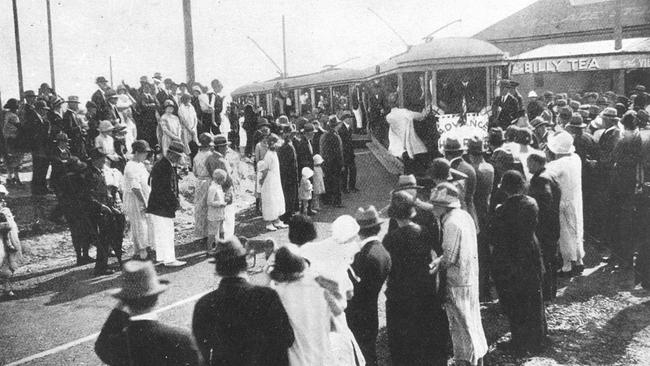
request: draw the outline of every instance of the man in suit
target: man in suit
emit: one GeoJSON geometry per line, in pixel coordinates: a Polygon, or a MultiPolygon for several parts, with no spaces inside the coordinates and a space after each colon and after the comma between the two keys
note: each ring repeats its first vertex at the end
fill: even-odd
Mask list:
{"type": "Polygon", "coordinates": [[[157,99],[159,103],[160,108],[159,112],[161,116],[166,111],[164,105],[166,100],[171,100],[174,105],[174,109],[173,114],[178,116],[178,103],[175,96],[171,90],[174,83],[170,78],[164,79],[164,88],[160,88],[156,95],[156,99],[157,99]]]}
{"type": "Polygon", "coordinates": [[[468,177],[459,185],[461,189],[461,208],[467,211],[473,219],[478,233],[480,229],[478,223],[478,219],[474,203],[474,198],[476,187],[476,183],[477,179],[476,172],[472,166],[463,159],[463,149],[460,141],[456,138],[448,137],[444,143],[444,150],[445,158],[450,161],[451,168],[458,170],[468,177]]]}
{"type": "Polygon", "coordinates": [[[344,167],[343,151],[341,139],[337,132],[337,120],[336,116],[332,116],[329,120],[328,125],[328,131],[323,134],[320,139],[320,153],[324,160],[323,167],[325,188],[326,192],[323,198],[323,203],[333,205],[340,208],[343,207],[341,199],[341,193],[342,174],[344,167]]]}
{"type": "Polygon", "coordinates": [[[105,94],[110,88],[108,81],[105,77],[101,76],[96,79],[96,83],[98,86],[98,88],[91,97],[91,101],[96,104],[97,110],[97,116],[99,120],[105,120],[108,116],[108,101],[105,96],[105,94]]]}
{"type": "Polygon", "coordinates": [[[246,272],[248,265],[246,260],[247,252],[237,238],[233,236],[225,241],[219,241],[214,259],[217,275],[222,278],[218,288],[199,299],[194,309],[192,324],[192,331],[202,355],[209,365],[235,366],[242,365],[263,365],[288,366],[288,349],[294,343],[294,334],[287,314],[277,293],[272,288],[253,285],[248,282],[246,272]]]}
{"type": "MultiPolygon", "coordinates": [[[[314,157],[314,149],[312,143],[315,133],[315,129],[313,124],[309,122],[305,122],[300,130],[300,134],[293,138],[293,145],[296,151],[298,170],[300,173],[305,166],[313,170],[314,166],[313,155],[314,157]]],[[[312,210],[312,200],[310,200],[307,213],[310,215],[317,213],[312,210]]]]}
{"type": "Polygon", "coordinates": [[[545,166],[546,162],[546,158],[544,154],[537,152],[532,152],[527,159],[527,165],[530,173],[533,174],[530,181],[529,190],[529,195],[536,200],[539,208],[539,221],[536,230],[536,235],[539,241],[541,251],[544,264],[545,272],[543,278],[542,289],[544,301],[551,301],[555,299],[557,288],[557,273],[559,260],[558,255],[558,242],[560,235],[560,227],[559,210],[561,191],[557,181],[546,170],[545,166]]]}
{"type": "Polygon", "coordinates": [[[344,170],[342,174],[342,187],[344,193],[355,192],[359,191],[356,187],[357,170],[356,167],[354,150],[352,138],[352,127],[353,113],[347,110],[342,113],[341,119],[342,123],[339,125],[338,132],[342,142],[344,170]]]}
{"type": "Polygon", "coordinates": [[[501,87],[501,91],[500,96],[495,97],[492,107],[493,111],[492,115],[496,118],[491,122],[491,127],[500,127],[505,130],[517,117],[517,113],[524,109],[522,98],[516,89],[519,83],[505,79],[499,82],[499,86],[501,87]]]}
{"type": "Polygon", "coordinates": [[[121,124],[122,120],[121,115],[116,105],[118,98],[116,91],[112,89],[108,89],[105,93],[105,97],[108,102],[107,106],[106,119],[110,121],[113,126],[121,124]]]}
{"type": "Polygon", "coordinates": [[[280,126],[282,132],[282,136],[284,143],[277,151],[279,163],[282,189],[284,195],[285,207],[285,213],[279,218],[287,224],[289,220],[299,209],[298,190],[298,185],[300,180],[297,162],[297,153],[293,143],[293,135],[296,131],[290,124],[280,126]]]}
{"type": "Polygon", "coordinates": [[[354,286],[354,294],[345,311],[348,324],[358,343],[368,366],[376,366],[376,340],[378,333],[378,308],[377,303],[379,293],[391,269],[391,259],[389,254],[382,244],[378,236],[382,222],[377,211],[373,205],[366,208],[358,208],[356,220],[359,225],[360,250],[355,256],[351,266],[356,276],[350,276],[354,286]]]}
{"type": "Polygon", "coordinates": [[[208,100],[212,110],[211,115],[211,132],[214,134],[220,134],[221,116],[223,109],[223,99],[220,95],[223,89],[223,85],[221,83],[218,79],[214,79],[211,83],[212,91],[208,93],[208,100]]]}
{"type": "Polygon", "coordinates": [[[85,159],[87,157],[85,141],[86,131],[84,130],[82,121],[78,114],[79,102],[79,96],[69,96],[67,101],[68,107],[67,111],[63,114],[64,124],[63,132],[67,134],[70,139],[70,150],[73,155],[81,159],[85,159]]]}
{"type": "Polygon", "coordinates": [[[168,287],[168,282],[158,279],[153,264],[149,261],[130,261],[125,264],[122,278],[123,284],[121,290],[112,295],[120,301],[104,324],[95,344],[95,352],[102,361],[110,366],[127,365],[152,366],[197,366],[203,364],[202,360],[192,336],[185,330],[165,325],[158,321],[152,312],[155,308],[159,297],[168,287]]]}
{"type": "Polygon", "coordinates": [[[50,136],[50,123],[46,117],[49,110],[45,102],[40,100],[35,103],[34,107],[26,106],[25,111],[25,124],[27,128],[28,134],[31,138],[31,147],[33,167],[33,173],[31,185],[32,194],[37,195],[45,195],[51,192],[47,187],[47,174],[50,164],[49,160],[50,136]]]}

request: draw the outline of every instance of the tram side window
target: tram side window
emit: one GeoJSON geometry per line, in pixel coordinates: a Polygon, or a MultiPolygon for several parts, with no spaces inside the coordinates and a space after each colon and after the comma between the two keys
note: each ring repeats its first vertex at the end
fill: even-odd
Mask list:
{"type": "Polygon", "coordinates": [[[279,117],[281,115],[285,115],[287,116],[294,115],[296,110],[296,106],[293,94],[293,90],[282,90],[274,93],[273,104],[273,114],[275,118],[279,117]]]}
{"type": "Polygon", "coordinates": [[[404,107],[409,110],[421,112],[424,108],[426,103],[425,98],[425,74],[422,72],[411,72],[403,74],[404,102],[404,107]]]}
{"type": "Polygon", "coordinates": [[[263,111],[263,115],[265,115],[268,113],[269,109],[268,110],[267,95],[265,94],[260,94],[259,97],[259,105],[262,109],[263,111]]]}
{"type": "Polygon", "coordinates": [[[446,114],[457,114],[465,112],[478,113],[481,109],[485,107],[486,99],[486,77],[484,68],[468,68],[470,69],[448,70],[437,70],[437,104],[446,114]]]}
{"type": "Polygon", "coordinates": [[[313,106],[313,104],[311,100],[311,89],[307,88],[304,88],[300,90],[299,95],[299,99],[301,107],[301,111],[302,115],[305,115],[311,113],[313,106]]]}
{"type": "Polygon", "coordinates": [[[330,109],[329,94],[329,88],[325,88],[327,89],[315,89],[315,92],[316,106],[320,111],[325,113],[329,113],[330,109]]]}
{"type": "Polygon", "coordinates": [[[341,86],[333,87],[333,108],[335,113],[339,111],[349,109],[349,89],[347,85],[343,85],[341,86]]]}

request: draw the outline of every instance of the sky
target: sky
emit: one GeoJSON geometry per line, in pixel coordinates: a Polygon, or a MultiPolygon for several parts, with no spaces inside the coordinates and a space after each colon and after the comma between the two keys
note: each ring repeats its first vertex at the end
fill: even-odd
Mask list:
{"type": "MultiPolygon", "coordinates": [[[[382,16],[410,44],[422,43],[422,37],[450,21],[461,18],[462,22],[454,24],[436,34],[436,38],[455,36],[468,37],[534,2],[533,0],[401,0],[192,0],[192,10],[196,79],[206,85],[215,77],[222,81],[225,93],[250,82],[267,80],[278,76],[275,67],[246,37],[254,38],[282,68],[282,14],[286,23],[287,69],[289,76],[320,71],[325,64],[336,64],[352,57],[359,57],[340,67],[361,68],[371,66],[405,50],[405,45],[368,8],[382,16]]],[[[63,96],[78,95],[85,102],[96,89],[94,81],[97,76],[109,77],[109,57],[112,58],[114,86],[121,81],[137,86],[140,75],[152,76],[157,71],[179,83],[185,79],[184,33],[181,0],[51,0],[56,85],[57,93],[63,96]]],[[[17,0],[20,38],[25,90],[32,89],[36,91],[42,82],[50,82],[47,22],[45,0],[17,0]]],[[[0,93],[3,101],[18,94],[18,84],[11,0],[0,0],[0,46],[0,93]]]]}

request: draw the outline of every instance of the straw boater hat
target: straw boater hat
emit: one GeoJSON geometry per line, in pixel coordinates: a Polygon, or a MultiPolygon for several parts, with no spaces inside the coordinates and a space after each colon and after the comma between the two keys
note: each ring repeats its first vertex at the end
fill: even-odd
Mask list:
{"type": "Polygon", "coordinates": [[[205,132],[200,135],[199,134],[198,139],[200,147],[207,147],[214,146],[214,142],[213,140],[214,138],[212,134],[208,132],[205,132]]]}
{"type": "Polygon", "coordinates": [[[531,90],[528,94],[528,98],[536,98],[538,97],[537,93],[533,90],[531,90]]]}
{"type": "Polygon", "coordinates": [[[151,261],[128,261],[123,266],[123,273],[121,277],[122,281],[122,288],[118,291],[112,293],[112,296],[122,300],[134,300],[158,295],[167,290],[169,281],[163,280],[159,280],[153,265],[151,261]]]}
{"type": "Polygon", "coordinates": [[[215,148],[216,147],[221,146],[226,146],[228,143],[227,139],[224,135],[220,134],[213,137],[215,138],[213,139],[215,148]]]}
{"type": "Polygon", "coordinates": [[[450,208],[460,208],[461,206],[458,189],[452,184],[448,183],[441,183],[432,190],[430,202],[435,206],[450,208]]]}
{"type": "Polygon", "coordinates": [[[72,95],[68,97],[67,103],[80,103],[79,98],[80,97],[72,95]]]}
{"type": "Polygon", "coordinates": [[[392,194],[399,191],[415,189],[420,189],[424,188],[424,187],[417,184],[417,180],[413,174],[409,174],[411,175],[400,175],[398,179],[397,186],[391,193],[392,194]]]}
{"type": "Polygon", "coordinates": [[[166,101],[165,99],[164,105],[163,103],[164,108],[171,107],[175,107],[175,106],[174,102],[169,99],[167,99],[166,101]]]}
{"type": "Polygon", "coordinates": [[[366,208],[361,207],[357,210],[356,217],[356,221],[360,228],[360,229],[364,229],[374,227],[382,224],[383,220],[379,219],[379,213],[373,205],[371,205],[366,208]]]}
{"type": "Polygon", "coordinates": [[[573,144],[573,137],[568,132],[564,131],[559,131],[549,137],[547,146],[550,151],[556,154],[570,154],[575,152],[575,148],[573,144]]]}
{"type": "Polygon", "coordinates": [[[110,121],[106,120],[102,120],[99,124],[98,129],[100,132],[109,132],[114,130],[114,127],[110,121]]]}

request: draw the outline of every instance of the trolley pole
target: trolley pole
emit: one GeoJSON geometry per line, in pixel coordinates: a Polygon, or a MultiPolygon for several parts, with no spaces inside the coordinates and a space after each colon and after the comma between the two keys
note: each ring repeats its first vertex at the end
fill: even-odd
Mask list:
{"type": "Polygon", "coordinates": [[[285,21],[285,17],[286,16],[282,15],[282,34],[283,54],[283,78],[287,78],[288,74],[287,73],[287,67],[286,46],[286,36],[285,21]]]}
{"type": "Polygon", "coordinates": [[[52,28],[51,11],[50,0],[46,0],[47,14],[48,35],[49,51],[49,61],[51,77],[51,88],[56,91],[55,82],[54,58],[53,51],[53,43],[52,28]]]}
{"type": "Polygon", "coordinates": [[[183,8],[184,29],[185,43],[185,52],[186,74],[187,81],[190,86],[195,80],[194,50],[193,37],[192,25],[191,4],[191,0],[182,0],[183,8]]]}
{"type": "Polygon", "coordinates": [[[113,69],[112,56],[109,56],[109,67],[110,83],[112,88],[114,88],[113,79],[113,69]]]}
{"type": "Polygon", "coordinates": [[[22,61],[20,43],[19,30],[18,17],[17,4],[17,0],[12,0],[13,10],[15,40],[17,63],[18,82],[19,90],[19,99],[22,100],[24,91],[23,79],[22,68],[22,61]]]}

